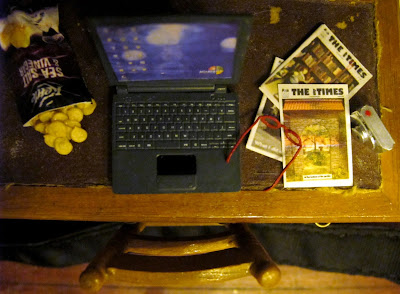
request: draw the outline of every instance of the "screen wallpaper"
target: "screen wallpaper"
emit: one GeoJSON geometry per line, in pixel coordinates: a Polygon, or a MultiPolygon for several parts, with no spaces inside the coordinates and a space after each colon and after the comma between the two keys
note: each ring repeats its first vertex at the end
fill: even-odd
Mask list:
{"type": "Polygon", "coordinates": [[[232,78],[234,67],[234,58],[239,24],[233,23],[190,23],[186,24],[178,23],[145,24],[130,26],[111,25],[97,27],[97,31],[110,63],[119,81],[137,81],[203,79],[221,79],[232,78]]]}

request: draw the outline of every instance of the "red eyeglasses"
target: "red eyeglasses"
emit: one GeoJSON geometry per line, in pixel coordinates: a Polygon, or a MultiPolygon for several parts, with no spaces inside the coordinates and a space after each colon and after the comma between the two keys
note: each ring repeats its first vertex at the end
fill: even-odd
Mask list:
{"type": "Polygon", "coordinates": [[[265,191],[269,191],[273,189],[279,182],[285,172],[290,166],[296,158],[300,152],[302,148],[302,141],[300,136],[295,132],[284,125],[280,123],[278,119],[272,116],[267,115],[263,115],[258,117],[254,122],[241,136],[227,157],[226,162],[229,163],[231,158],[233,154],[240,144],[245,137],[257,123],[261,120],[261,122],[265,124],[268,128],[275,129],[283,128],[286,138],[293,144],[299,147],[293,157],[281,172],[277,179],[275,181],[269,188],[265,189],[265,191]],[[270,123],[268,120],[272,121],[274,123],[270,123]]]}

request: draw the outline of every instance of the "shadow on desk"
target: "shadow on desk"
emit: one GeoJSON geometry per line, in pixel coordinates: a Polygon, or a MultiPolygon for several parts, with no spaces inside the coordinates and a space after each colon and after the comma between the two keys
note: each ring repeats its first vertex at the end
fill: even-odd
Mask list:
{"type": "MultiPolygon", "coordinates": [[[[320,228],[313,224],[252,224],[250,228],[277,264],[292,265],[315,270],[370,276],[385,278],[400,285],[400,225],[394,224],[333,224],[326,228],[320,228]]],[[[103,248],[107,242],[122,224],[117,223],[72,222],[58,221],[0,220],[0,259],[47,267],[63,267],[90,262],[97,252],[103,248]]],[[[207,235],[220,232],[225,228],[216,226],[189,227],[149,227],[142,233],[154,236],[182,237],[207,235]]]]}

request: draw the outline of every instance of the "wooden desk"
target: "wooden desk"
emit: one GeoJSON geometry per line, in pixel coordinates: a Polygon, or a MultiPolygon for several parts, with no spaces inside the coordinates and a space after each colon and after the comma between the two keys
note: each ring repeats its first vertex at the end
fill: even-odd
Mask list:
{"type": "MultiPolygon", "coordinates": [[[[245,222],[257,223],[266,222],[284,223],[339,222],[400,222],[400,198],[398,174],[400,170],[400,150],[396,144],[394,150],[382,154],[381,161],[382,184],[379,189],[371,190],[354,188],[353,190],[327,189],[289,191],[274,190],[268,193],[261,191],[242,191],[237,193],[149,195],[114,195],[109,186],[97,186],[74,188],[60,186],[8,185],[0,187],[0,218],[65,220],[113,221],[130,222],[139,221],[188,223],[245,222]]],[[[378,70],[377,82],[381,105],[386,109],[382,111],[382,119],[396,142],[400,142],[400,116],[396,114],[400,108],[400,91],[399,7],[398,0],[376,1],[376,24],[378,42],[377,46],[378,70]]],[[[359,2],[374,2],[372,1],[355,1],[359,2]]],[[[31,152],[34,157],[35,150],[31,152]]]]}

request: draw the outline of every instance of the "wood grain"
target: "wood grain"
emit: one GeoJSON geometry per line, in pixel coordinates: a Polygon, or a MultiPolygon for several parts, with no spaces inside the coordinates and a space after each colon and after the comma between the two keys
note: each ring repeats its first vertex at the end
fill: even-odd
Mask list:
{"type": "MultiPolygon", "coordinates": [[[[338,222],[400,222],[400,195],[399,190],[400,150],[396,144],[394,150],[382,154],[382,187],[377,190],[368,190],[352,189],[348,190],[326,189],[287,191],[276,190],[266,193],[262,191],[243,191],[236,193],[140,195],[113,195],[111,188],[102,186],[98,187],[77,188],[61,187],[9,186],[0,188],[0,218],[67,220],[139,222],[221,223],[246,222],[258,223],[265,222],[285,223],[338,222]]],[[[378,63],[378,81],[383,121],[396,142],[400,142],[400,116],[397,114],[400,108],[400,100],[398,96],[400,86],[399,9],[398,0],[376,1],[376,16],[378,63]]]]}
{"type": "Polygon", "coordinates": [[[388,196],[379,191],[359,191],[355,193],[344,191],[342,193],[325,191],[275,191],[268,193],[261,191],[255,192],[244,191],[236,193],[212,194],[173,194],[151,195],[114,195],[110,187],[89,188],[43,187],[34,188],[30,187],[13,186],[6,189],[0,189],[0,215],[4,218],[106,221],[135,222],[186,223],[225,223],[246,222],[257,223],[264,222],[283,223],[306,222],[304,223],[321,222],[395,222],[400,221],[398,209],[390,201],[388,196]]]}
{"type": "MultiPolygon", "coordinates": [[[[282,279],[276,287],[267,292],[263,291],[253,277],[249,277],[227,282],[218,283],[213,285],[179,288],[154,288],[134,287],[128,284],[112,283],[104,286],[100,293],[109,294],[125,293],[130,294],[172,294],[195,293],[209,293],[213,294],[226,293],[242,293],[246,294],[261,293],[310,294],[332,294],[336,293],[347,294],[392,294],[399,293],[400,286],[384,279],[369,277],[317,271],[291,266],[278,265],[282,273],[282,279]]],[[[81,294],[88,293],[80,289],[78,277],[88,264],[79,265],[63,268],[46,268],[5,261],[0,261],[0,293],[56,293],[81,294]]]]}

